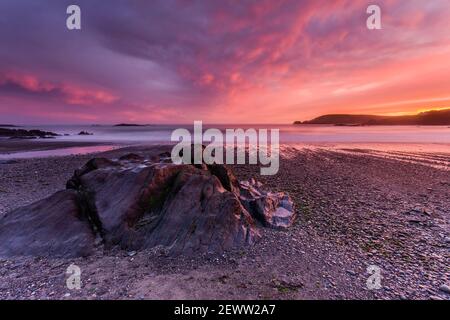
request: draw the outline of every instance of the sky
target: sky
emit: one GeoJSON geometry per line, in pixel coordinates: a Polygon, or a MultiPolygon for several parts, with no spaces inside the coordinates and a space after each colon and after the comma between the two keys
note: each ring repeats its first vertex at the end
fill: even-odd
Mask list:
{"type": "Polygon", "coordinates": [[[291,123],[296,120],[307,120],[327,113],[382,114],[406,114],[429,109],[450,107],[450,0],[371,0],[278,0],[202,0],[155,0],[149,1],[127,0],[1,0],[0,5],[0,123],[35,124],[178,123],[191,123],[195,120],[213,123],[291,123]],[[369,30],[366,26],[368,4],[380,5],[382,30],[369,30]],[[81,8],[81,30],[67,30],[67,6],[75,4],[81,8]]]}

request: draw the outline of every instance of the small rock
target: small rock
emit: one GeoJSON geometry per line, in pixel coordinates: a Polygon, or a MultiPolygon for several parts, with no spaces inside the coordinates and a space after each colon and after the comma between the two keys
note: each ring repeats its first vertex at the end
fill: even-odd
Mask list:
{"type": "Polygon", "coordinates": [[[450,286],[446,285],[441,285],[439,288],[440,291],[450,294],[450,286]]]}
{"type": "Polygon", "coordinates": [[[356,273],[355,272],[351,270],[347,270],[346,272],[351,275],[354,276],[356,276],[356,273]]]}
{"type": "Polygon", "coordinates": [[[82,131],[77,134],[79,135],[93,135],[93,133],[90,133],[86,131],[82,131]]]}

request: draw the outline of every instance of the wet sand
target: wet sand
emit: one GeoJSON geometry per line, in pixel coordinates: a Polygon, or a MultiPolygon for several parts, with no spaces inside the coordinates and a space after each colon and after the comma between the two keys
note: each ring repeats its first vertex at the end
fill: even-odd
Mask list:
{"type": "Polygon", "coordinates": [[[89,147],[109,145],[111,144],[99,142],[68,141],[64,141],[53,139],[35,139],[31,140],[11,139],[0,138],[0,155],[3,155],[21,152],[37,151],[54,150],[67,148],[84,147],[89,147]]]}
{"type": "MultiPolygon", "coordinates": [[[[99,246],[95,255],[87,258],[70,259],[20,258],[0,260],[0,299],[272,299],[450,299],[450,295],[441,290],[442,285],[449,284],[448,257],[450,244],[450,154],[445,152],[427,152],[385,151],[348,147],[303,147],[283,146],[279,174],[261,178],[258,166],[241,165],[232,167],[240,179],[258,178],[272,190],[288,191],[301,215],[295,226],[284,232],[263,229],[263,239],[252,247],[219,255],[204,255],[192,258],[184,257],[174,259],[157,250],[134,252],[107,251],[99,246]],[[82,289],[78,291],[65,288],[66,269],[73,262],[82,269],[82,289]],[[379,267],[382,275],[381,290],[367,289],[367,268],[372,265],[379,267]]],[[[14,163],[0,165],[0,215],[10,210],[43,198],[62,188],[75,169],[90,159],[92,155],[73,156],[18,160],[14,163]]],[[[150,153],[149,147],[133,147],[105,152],[102,156],[115,157],[131,151],[138,153],[150,153]]]]}

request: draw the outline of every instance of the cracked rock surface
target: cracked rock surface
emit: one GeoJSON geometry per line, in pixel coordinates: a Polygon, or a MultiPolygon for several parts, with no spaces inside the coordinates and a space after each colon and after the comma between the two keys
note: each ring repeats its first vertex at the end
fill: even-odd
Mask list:
{"type": "Polygon", "coordinates": [[[107,249],[117,246],[125,250],[137,250],[163,246],[171,255],[205,253],[217,253],[255,243],[260,237],[259,227],[282,229],[292,226],[296,216],[291,199],[284,193],[274,193],[261,190],[261,185],[255,181],[238,182],[231,169],[223,165],[173,165],[165,153],[149,159],[135,154],[127,154],[118,159],[94,158],[75,171],[73,177],[67,181],[66,189],[30,205],[13,210],[0,218],[0,256],[12,256],[21,255],[71,257],[91,255],[99,237],[107,249]]]}

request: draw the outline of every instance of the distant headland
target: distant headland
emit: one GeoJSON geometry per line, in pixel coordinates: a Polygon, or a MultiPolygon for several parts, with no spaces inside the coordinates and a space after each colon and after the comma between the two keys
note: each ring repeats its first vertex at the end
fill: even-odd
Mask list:
{"type": "Polygon", "coordinates": [[[433,110],[419,113],[415,115],[393,116],[367,115],[337,114],[324,115],[308,121],[296,121],[293,123],[297,125],[318,124],[331,124],[337,126],[355,126],[378,125],[450,125],[450,107],[449,109],[437,110],[433,110]]]}

